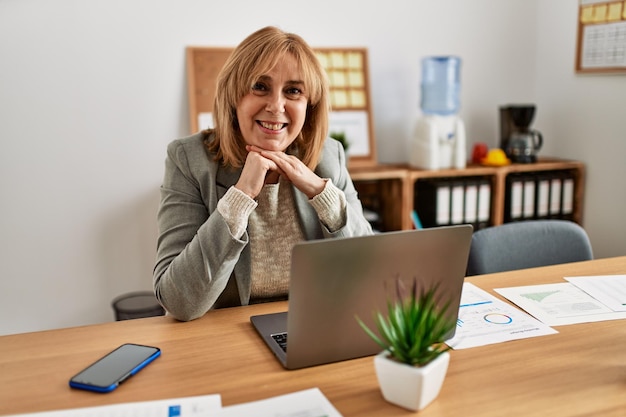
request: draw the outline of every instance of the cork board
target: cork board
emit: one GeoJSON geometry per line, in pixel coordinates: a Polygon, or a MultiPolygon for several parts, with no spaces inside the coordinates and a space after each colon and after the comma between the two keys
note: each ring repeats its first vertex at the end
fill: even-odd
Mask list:
{"type": "Polygon", "coordinates": [[[615,1],[579,0],[576,64],[575,68],[577,73],[626,73],[626,0],[615,1]]]}
{"type": "MultiPolygon", "coordinates": [[[[330,84],[330,95],[332,110],[330,116],[329,134],[334,137],[342,136],[348,144],[347,151],[350,167],[376,165],[376,151],[370,97],[367,50],[363,48],[314,48],[318,58],[327,72],[330,84]]],[[[234,48],[198,47],[190,47],[186,49],[190,126],[192,133],[212,126],[212,111],[217,75],[234,48]]]]}

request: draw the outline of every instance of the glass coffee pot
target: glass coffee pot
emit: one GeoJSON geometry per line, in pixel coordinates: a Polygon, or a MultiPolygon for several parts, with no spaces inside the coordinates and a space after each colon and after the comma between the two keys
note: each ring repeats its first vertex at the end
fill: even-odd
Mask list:
{"type": "Polygon", "coordinates": [[[541,148],[543,144],[543,138],[540,132],[530,129],[523,131],[517,131],[512,133],[509,138],[508,144],[508,148],[506,152],[509,157],[513,162],[522,163],[533,163],[537,161],[537,153],[541,148]]]}
{"type": "Polygon", "coordinates": [[[537,154],[543,144],[543,138],[540,132],[529,128],[534,116],[535,109],[535,105],[512,105],[501,108],[502,148],[511,161],[517,163],[533,163],[537,161],[537,154]]]}

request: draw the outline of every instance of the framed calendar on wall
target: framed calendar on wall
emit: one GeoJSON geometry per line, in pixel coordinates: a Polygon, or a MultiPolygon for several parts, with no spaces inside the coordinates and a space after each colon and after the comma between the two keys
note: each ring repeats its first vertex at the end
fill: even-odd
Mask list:
{"type": "Polygon", "coordinates": [[[577,31],[576,60],[575,68],[577,73],[626,73],[626,0],[617,1],[579,0],[577,31]]]}
{"type": "MultiPolygon", "coordinates": [[[[314,48],[318,58],[327,73],[329,81],[331,108],[329,127],[329,135],[342,142],[347,151],[349,167],[371,166],[376,165],[377,161],[370,96],[367,52],[366,48],[314,48]]],[[[191,133],[212,127],[212,115],[217,75],[234,48],[198,47],[190,47],[186,49],[190,126],[191,133]]]]}

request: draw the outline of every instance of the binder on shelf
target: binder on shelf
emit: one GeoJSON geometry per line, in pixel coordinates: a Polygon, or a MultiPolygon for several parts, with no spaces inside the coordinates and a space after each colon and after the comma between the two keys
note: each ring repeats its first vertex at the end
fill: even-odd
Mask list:
{"type": "Polygon", "coordinates": [[[538,215],[540,194],[539,179],[534,173],[517,173],[508,175],[506,182],[506,187],[505,216],[504,221],[506,222],[535,219],[538,215]]]}
{"type": "Polygon", "coordinates": [[[437,187],[436,198],[434,206],[436,210],[436,220],[435,225],[440,226],[449,225],[451,222],[451,188],[450,184],[446,181],[441,181],[436,185],[437,187]]]}
{"type": "Polygon", "coordinates": [[[414,208],[421,221],[423,228],[449,225],[451,221],[450,215],[451,207],[451,183],[449,179],[446,178],[442,179],[425,179],[416,181],[415,186],[414,208]]]}
{"type": "Polygon", "coordinates": [[[472,224],[476,230],[478,224],[478,182],[474,180],[467,180],[465,187],[464,221],[465,223],[472,224]]]}
{"type": "Polygon", "coordinates": [[[451,200],[450,223],[453,224],[462,224],[464,221],[464,216],[465,212],[464,207],[465,191],[465,187],[463,181],[454,181],[451,186],[451,200]]]}
{"type": "Polygon", "coordinates": [[[570,170],[558,170],[556,171],[547,171],[510,174],[506,179],[505,202],[505,222],[534,219],[574,219],[575,191],[575,174],[570,170]]]}
{"type": "Polygon", "coordinates": [[[571,220],[573,219],[574,205],[575,181],[574,177],[570,174],[568,174],[563,178],[562,187],[562,195],[561,214],[563,219],[571,220]]]}
{"type": "Polygon", "coordinates": [[[535,218],[536,210],[536,178],[532,175],[528,175],[524,177],[523,186],[523,215],[524,219],[531,219],[535,218]]]}
{"type": "Polygon", "coordinates": [[[491,221],[491,181],[485,177],[475,177],[441,178],[435,179],[431,178],[418,180],[415,185],[415,196],[414,207],[424,227],[430,227],[445,226],[455,224],[471,224],[476,229],[487,227],[491,221]]]}
{"type": "Polygon", "coordinates": [[[489,226],[491,222],[491,182],[487,179],[482,179],[478,181],[478,209],[477,216],[478,224],[477,229],[481,229],[489,226]]]}
{"type": "Polygon", "coordinates": [[[556,172],[552,177],[550,181],[550,195],[549,214],[549,218],[560,219],[562,214],[561,208],[562,196],[562,180],[561,176],[556,172]]]}
{"type": "Polygon", "coordinates": [[[489,177],[477,176],[470,177],[455,177],[419,179],[415,184],[415,196],[414,207],[423,227],[433,227],[457,224],[471,224],[475,230],[489,226],[491,222],[492,194],[492,184],[489,177]]]}
{"type": "Polygon", "coordinates": [[[550,192],[551,180],[550,176],[544,173],[537,175],[536,196],[536,219],[548,219],[550,212],[549,213],[550,204],[550,192]]]}
{"type": "Polygon", "coordinates": [[[519,174],[512,174],[507,177],[507,199],[505,203],[505,215],[507,221],[517,221],[522,219],[523,210],[524,184],[523,177],[519,174]]]}

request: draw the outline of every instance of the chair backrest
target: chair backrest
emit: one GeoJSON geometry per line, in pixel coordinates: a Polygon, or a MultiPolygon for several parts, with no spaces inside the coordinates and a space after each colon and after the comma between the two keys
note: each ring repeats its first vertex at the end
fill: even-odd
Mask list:
{"type": "Polygon", "coordinates": [[[112,306],[114,310],[116,319],[117,321],[165,315],[165,310],[159,303],[152,291],[137,291],[123,294],[115,298],[112,302],[112,306]]]}
{"type": "Polygon", "coordinates": [[[587,234],[581,226],[573,222],[564,220],[531,220],[508,223],[476,231],[473,235],[468,261],[467,276],[484,274],[550,265],[588,260],[593,259],[592,247],[587,234]]]}

